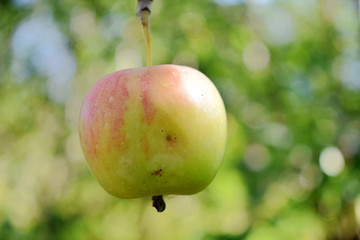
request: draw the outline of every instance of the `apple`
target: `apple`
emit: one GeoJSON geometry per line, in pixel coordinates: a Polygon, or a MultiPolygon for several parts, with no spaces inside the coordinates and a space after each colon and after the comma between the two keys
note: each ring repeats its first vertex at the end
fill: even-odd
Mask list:
{"type": "Polygon", "coordinates": [[[158,65],[146,67],[122,70],[108,75],[99,80],[86,95],[81,110],[79,120],[79,133],[81,146],[91,172],[103,188],[112,195],[122,198],[135,198],[153,196],[155,203],[160,196],[169,194],[184,195],[195,194],[208,186],[215,176],[221,165],[226,142],[226,113],[222,99],[218,91],[211,81],[199,71],[189,67],[174,65],[158,65]]]}

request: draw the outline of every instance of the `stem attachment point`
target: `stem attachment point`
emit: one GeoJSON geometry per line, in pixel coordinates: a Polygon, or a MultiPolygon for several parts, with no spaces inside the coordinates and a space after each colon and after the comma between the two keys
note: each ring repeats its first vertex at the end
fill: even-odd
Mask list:
{"type": "Polygon", "coordinates": [[[146,24],[148,24],[148,20],[151,13],[151,9],[153,0],[138,0],[138,7],[136,11],[136,14],[140,19],[143,25],[146,24]]]}

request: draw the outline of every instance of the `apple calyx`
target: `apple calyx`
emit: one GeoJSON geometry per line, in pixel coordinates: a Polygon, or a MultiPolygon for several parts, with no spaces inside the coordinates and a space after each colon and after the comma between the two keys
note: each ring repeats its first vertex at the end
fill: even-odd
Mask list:
{"type": "Polygon", "coordinates": [[[153,196],[152,199],[153,203],[152,201],[152,206],[159,212],[163,212],[165,210],[166,206],[165,202],[163,198],[163,195],[159,195],[157,196],[153,196]]]}

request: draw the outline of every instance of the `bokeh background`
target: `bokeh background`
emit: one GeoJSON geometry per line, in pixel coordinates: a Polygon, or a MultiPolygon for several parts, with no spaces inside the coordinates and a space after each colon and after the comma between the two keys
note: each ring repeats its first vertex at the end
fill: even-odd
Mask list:
{"type": "Polygon", "coordinates": [[[191,196],[168,196],[166,212],[159,214],[152,208],[150,199],[121,200],[107,194],[91,176],[81,151],[77,133],[77,121],[80,107],[87,90],[102,76],[120,69],[143,66],[145,57],[143,32],[135,13],[137,2],[133,0],[56,0],[1,0],[0,5],[0,240],[42,239],[87,240],[184,240],[231,240],[235,239],[258,240],[287,240],[358,239],[360,227],[360,58],[358,1],[351,0],[154,0],[151,22],[154,64],[172,63],[191,66],[205,73],[215,83],[222,95],[228,112],[228,141],[223,166],[212,184],[201,193],[191,196]]]}

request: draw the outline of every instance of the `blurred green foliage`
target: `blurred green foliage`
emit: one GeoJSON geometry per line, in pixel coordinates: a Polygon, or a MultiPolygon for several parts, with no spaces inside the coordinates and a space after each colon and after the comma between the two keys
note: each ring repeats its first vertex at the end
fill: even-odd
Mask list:
{"type": "Polygon", "coordinates": [[[123,239],[202,239],[206,240],[357,239],[360,223],[360,61],[358,5],[356,0],[311,0],[297,1],[275,0],[188,0],[154,0],[151,24],[155,64],[175,63],[197,68],[211,78],[223,96],[228,113],[228,142],[222,169],[211,185],[204,191],[193,196],[167,196],[168,209],[159,215],[150,205],[150,199],[121,200],[108,195],[96,182],[89,172],[80,148],[77,133],[77,118],[83,98],[93,83],[101,77],[117,70],[144,65],[144,42],[141,26],[135,15],[136,1],[5,0],[0,3],[0,239],[20,240],[25,239],[123,239]]]}

